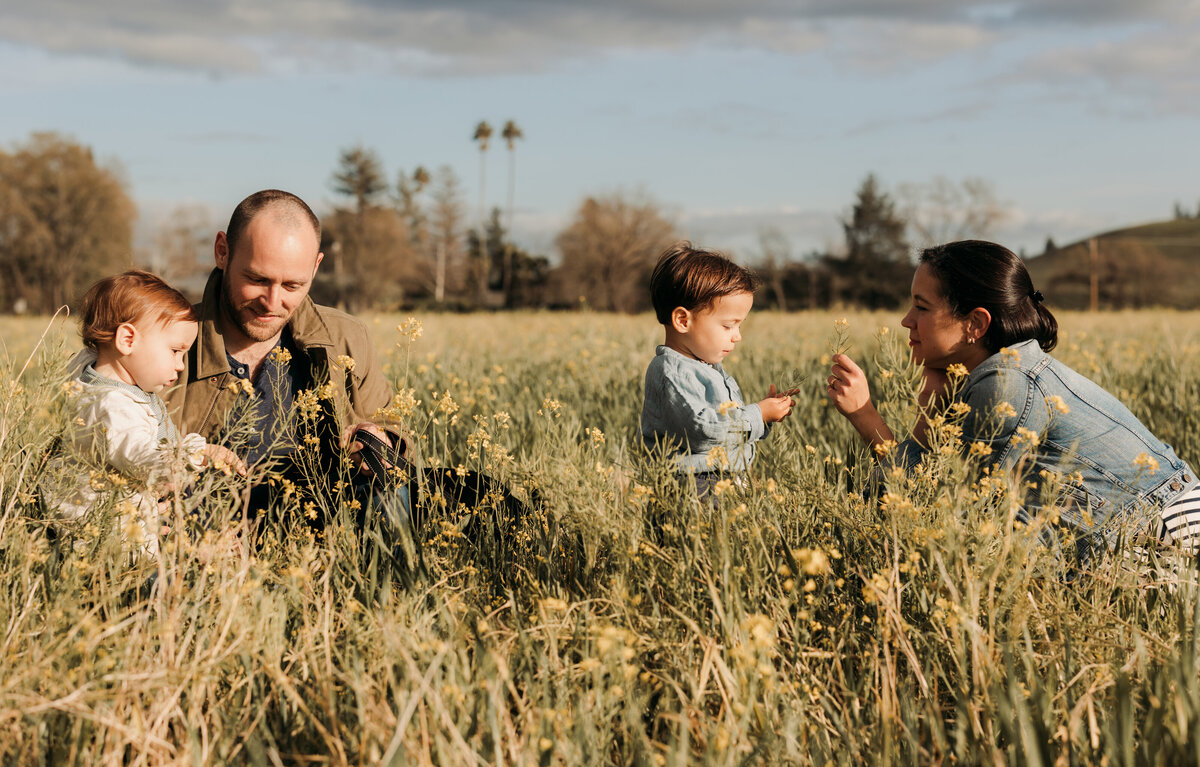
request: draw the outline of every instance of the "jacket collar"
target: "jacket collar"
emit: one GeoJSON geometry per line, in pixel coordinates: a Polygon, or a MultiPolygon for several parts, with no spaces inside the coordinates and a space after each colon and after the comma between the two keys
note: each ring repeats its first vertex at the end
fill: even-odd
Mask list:
{"type": "MultiPolygon", "coordinates": [[[[221,309],[221,287],[223,276],[222,270],[214,268],[209,276],[201,303],[197,306],[200,322],[196,351],[195,378],[206,378],[229,372],[229,366],[224,341],[218,327],[218,320],[221,309]]],[[[333,347],[332,334],[311,298],[306,296],[288,323],[294,342],[302,351],[312,347],[333,347]]]]}
{"type": "Polygon", "coordinates": [[[987,358],[971,372],[970,380],[976,380],[991,372],[1001,368],[1013,368],[1028,371],[1048,356],[1040,347],[1036,339],[1028,339],[1012,345],[1007,354],[1003,351],[998,351],[987,358]],[[1015,351],[1015,357],[1011,356],[1015,351]]]}

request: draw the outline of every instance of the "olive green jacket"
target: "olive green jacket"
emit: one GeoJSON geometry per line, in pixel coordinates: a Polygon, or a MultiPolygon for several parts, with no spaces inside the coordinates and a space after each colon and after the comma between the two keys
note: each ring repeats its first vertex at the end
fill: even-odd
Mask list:
{"type": "MultiPolygon", "coordinates": [[[[290,319],[289,325],[296,347],[307,360],[313,388],[321,389],[330,382],[331,411],[336,419],[338,435],[353,424],[379,421],[379,411],[390,403],[391,395],[367,328],[362,322],[343,312],[316,304],[307,296],[290,319]]],[[[237,399],[223,339],[216,324],[220,312],[221,270],[214,269],[208,280],[202,301],[195,307],[200,320],[197,340],[186,356],[186,368],[179,378],[186,382],[165,392],[163,398],[174,421],[185,432],[197,432],[211,442],[217,442],[237,399]]]]}

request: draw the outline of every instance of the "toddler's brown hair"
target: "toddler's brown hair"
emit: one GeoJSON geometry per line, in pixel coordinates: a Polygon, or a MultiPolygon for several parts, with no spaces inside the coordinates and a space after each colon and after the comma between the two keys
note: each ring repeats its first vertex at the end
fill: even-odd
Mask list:
{"type": "Polygon", "coordinates": [[[753,293],[760,286],[760,281],[754,273],[717,252],[696,248],[689,241],[681,241],[664,252],[652,272],[650,284],[652,301],[658,321],[665,326],[671,324],[671,315],[675,308],[681,307],[690,311],[701,311],[710,307],[720,297],[745,292],[753,293]]]}
{"type": "Polygon", "coordinates": [[[135,324],[147,319],[156,324],[165,324],[171,321],[199,321],[194,309],[185,296],[152,273],[141,270],[131,270],[102,279],[91,286],[82,299],[81,312],[81,334],[85,345],[96,350],[103,344],[113,344],[118,326],[125,323],[135,324]]]}

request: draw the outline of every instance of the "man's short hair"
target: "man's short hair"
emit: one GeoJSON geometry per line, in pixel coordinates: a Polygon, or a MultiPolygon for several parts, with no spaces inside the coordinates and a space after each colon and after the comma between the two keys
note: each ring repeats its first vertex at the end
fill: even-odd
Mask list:
{"type": "Polygon", "coordinates": [[[138,324],[148,319],[151,323],[164,325],[173,321],[198,321],[198,317],[187,298],[153,274],[142,270],[131,270],[101,280],[91,286],[82,299],[81,314],[81,333],[84,345],[98,350],[101,345],[114,343],[117,328],[124,323],[138,324]]]}
{"type": "Polygon", "coordinates": [[[761,283],[755,274],[719,253],[693,247],[690,242],[682,241],[665,251],[659,259],[651,275],[651,296],[657,319],[662,325],[670,325],[672,312],[679,306],[689,311],[701,311],[707,309],[720,297],[745,292],[753,293],[761,283]]]}
{"type": "Polygon", "coordinates": [[[245,230],[256,215],[269,208],[290,223],[305,221],[311,225],[319,242],[321,235],[321,225],[318,218],[304,201],[293,193],[275,189],[269,189],[257,192],[247,197],[237,205],[225,230],[226,240],[230,256],[236,252],[236,246],[245,230]]]}

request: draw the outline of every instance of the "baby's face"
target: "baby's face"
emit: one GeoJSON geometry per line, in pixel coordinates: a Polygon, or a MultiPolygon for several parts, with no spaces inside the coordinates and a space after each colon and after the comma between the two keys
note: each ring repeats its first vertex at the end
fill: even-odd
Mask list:
{"type": "Polygon", "coordinates": [[[157,393],[174,384],[183,368],[185,354],[194,342],[198,332],[198,324],[192,321],[170,320],[165,323],[157,323],[146,321],[135,323],[137,333],[131,352],[122,360],[122,364],[139,388],[147,392],[157,393]]]}
{"type": "Polygon", "coordinates": [[[740,329],[753,304],[753,293],[741,292],[717,298],[710,308],[691,313],[689,326],[684,342],[694,357],[711,364],[718,364],[731,352],[742,337],[740,329]]]}

